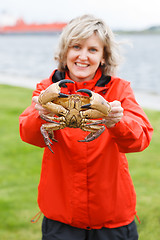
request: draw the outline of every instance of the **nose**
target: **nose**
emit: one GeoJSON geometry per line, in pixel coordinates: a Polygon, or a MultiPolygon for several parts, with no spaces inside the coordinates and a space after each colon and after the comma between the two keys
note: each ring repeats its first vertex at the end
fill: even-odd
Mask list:
{"type": "Polygon", "coordinates": [[[88,59],[88,53],[86,49],[81,49],[81,51],[79,53],[79,59],[84,61],[88,59]]]}

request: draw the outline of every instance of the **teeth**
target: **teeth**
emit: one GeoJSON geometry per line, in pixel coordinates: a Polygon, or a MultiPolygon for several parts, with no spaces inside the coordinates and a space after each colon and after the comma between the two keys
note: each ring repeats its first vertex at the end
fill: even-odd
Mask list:
{"type": "Polygon", "coordinates": [[[76,63],[77,66],[82,67],[87,67],[89,65],[87,64],[76,63]]]}

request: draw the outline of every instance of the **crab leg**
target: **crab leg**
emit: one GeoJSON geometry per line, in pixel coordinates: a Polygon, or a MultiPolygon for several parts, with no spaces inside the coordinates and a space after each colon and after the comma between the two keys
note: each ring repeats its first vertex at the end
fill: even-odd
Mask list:
{"type": "Polygon", "coordinates": [[[59,124],[60,126],[60,123],[54,121],[54,120],[58,121],[62,121],[61,125],[65,120],[65,118],[63,117],[53,117],[42,114],[40,117],[44,120],[50,123],[54,123],[58,125],[59,124]]]}
{"type": "Polygon", "coordinates": [[[54,144],[50,141],[48,132],[46,131],[43,125],[42,125],[40,129],[42,135],[44,139],[44,141],[46,145],[53,154],[54,152],[52,150],[50,145],[52,145],[54,144]]]}
{"type": "Polygon", "coordinates": [[[87,124],[87,126],[91,126],[101,124],[105,124],[106,122],[106,120],[104,119],[100,120],[90,120],[91,122],[87,124]]]}
{"type": "Polygon", "coordinates": [[[65,116],[66,115],[68,111],[62,106],[58,104],[56,104],[52,102],[49,102],[44,105],[41,105],[53,114],[54,115],[58,115],[56,116],[63,115],[65,116]]]}
{"type": "Polygon", "coordinates": [[[94,140],[100,136],[105,130],[105,126],[100,126],[102,127],[97,126],[96,125],[94,129],[91,125],[90,127],[84,127],[83,130],[87,131],[91,131],[84,140],[78,140],[78,142],[89,142],[94,140]]]}
{"type": "Polygon", "coordinates": [[[87,122],[87,126],[93,125],[104,124],[106,123],[106,120],[105,119],[99,120],[87,119],[83,119],[82,122],[82,124],[86,124],[87,122]]]}
{"type": "Polygon", "coordinates": [[[57,122],[52,121],[51,123],[47,123],[43,124],[40,128],[41,134],[43,135],[44,141],[46,145],[50,150],[53,154],[52,148],[51,150],[51,145],[53,145],[53,144],[50,139],[51,139],[56,142],[59,142],[55,139],[54,138],[53,131],[60,130],[58,129],[62,129],[66,126],[65,125],[57,122]]]}
{"type": "Polygon", "coordinates": [[[80,112],[80,113],[83,118],[90,119],[104,118],[105,116],[103,113],[95,109],[89,109],[85,110],[85,109],[81,111],[80,112]]]}

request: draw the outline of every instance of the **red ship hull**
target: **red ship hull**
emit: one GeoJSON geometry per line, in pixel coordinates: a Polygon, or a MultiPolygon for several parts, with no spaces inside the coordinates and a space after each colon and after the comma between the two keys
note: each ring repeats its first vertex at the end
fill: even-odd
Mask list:
{"type": "Polygon", "coordinates": [[[22,20],[18,20],[16,24],[13,26],[8,26],[0,27],[0,34],[10,34],[27,33],[52,33],[61,32],[62,30],[66,25],[66,23],[58,23],[40,24],[27,24],[22,20]]]}

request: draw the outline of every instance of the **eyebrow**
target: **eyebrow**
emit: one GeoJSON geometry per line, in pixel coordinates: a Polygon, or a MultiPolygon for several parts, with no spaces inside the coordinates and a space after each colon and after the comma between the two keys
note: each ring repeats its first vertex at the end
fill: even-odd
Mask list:
{"type": "Polygon", "coordinates": [[[91,45],[93,46],[90,46],[90,48],[97,48],[99,47],[95,45],[91,45]]]}

